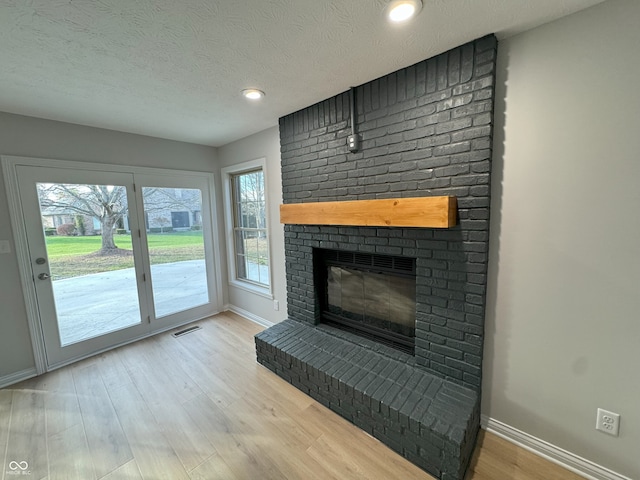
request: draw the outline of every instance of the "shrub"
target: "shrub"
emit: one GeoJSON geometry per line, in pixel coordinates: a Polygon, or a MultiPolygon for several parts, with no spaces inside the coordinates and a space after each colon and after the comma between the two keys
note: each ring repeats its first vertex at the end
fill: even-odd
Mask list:
{"type": "Polygon", "coordinates": [[[56,228],[50,227],[48,227],[44,229],[45,236],[52,236],[56,235],[56,228]]]}
{"type": "Polygon", "coordinates": [[[192,227],[191,225],[191,230],[194,231],[198,231],[202,230],[202,226],[200,225],[193,225],[192,227]]]}
{"type": "Polygon", "coordinates": [[[58,235],[70,236],[74,235],[76,228],[76,227],[74,223],[66,223],[59,225],[56,229],[56,231],[58,235]]]}
{"type": "Polygon", "coordinates": [[[123,228],[119,228],[117,229],[116,230],[116,234],[123,235],[127,233],[125,229],[123,228]]]}

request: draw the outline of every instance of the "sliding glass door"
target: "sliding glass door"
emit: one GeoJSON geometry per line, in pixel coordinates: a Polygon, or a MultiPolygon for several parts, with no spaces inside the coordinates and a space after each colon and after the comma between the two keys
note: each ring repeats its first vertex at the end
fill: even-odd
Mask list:
{"type": "Polygon", "coordinates": [[[203,200],[209,197],[207,179],[195,177],[183,178],[149,175],[136,175],[136,182],[141,201],[144,220],[143,245],[150,275],[147,284],[148,296],[151,300],[149,307],[156,325],[168,326],[178,320],[204,316],[209,309],[213,295],[211,275],[212,255],[212,238],[210,202],[203,200]]]}
{"type": "Polygon", "coordinates": [[[162,175],[18,165],[16,171],[20,202],[27,241],[28,254],[47,363],[50,368],[213,313],[216,301],[212,270],[213,258],[209,185],[207,180],[196,176],[162,175]]]}
{"type": "Polygon", "coordinates": [[[207,288],[204,238],[202,228],[202,197],[200,189],[188,188],[142,187],[145,221],[149,225],[147,237],[147,248],[149,256],[155,315],[160,317],[172,314],[208,303],[209,299],[207,288]]]}

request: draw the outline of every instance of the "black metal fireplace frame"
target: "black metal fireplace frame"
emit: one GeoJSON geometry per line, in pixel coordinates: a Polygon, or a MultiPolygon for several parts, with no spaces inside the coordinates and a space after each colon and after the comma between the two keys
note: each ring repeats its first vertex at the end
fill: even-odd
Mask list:
{"type": "Polygon", "coordinates": [[[327,273],[327,267],[332,265],[372,273],[381,273],[400,277],[415,278],[416,274],[416,258],[367,253],[337,250],[319,249],[314,249],[314,275],[320,310],[320,323],[326,324],[378,342],[412,355],[415,349],[415,327],[413,336],[405,335],[354,320],[333,313],[328,310],[327,273]]]}

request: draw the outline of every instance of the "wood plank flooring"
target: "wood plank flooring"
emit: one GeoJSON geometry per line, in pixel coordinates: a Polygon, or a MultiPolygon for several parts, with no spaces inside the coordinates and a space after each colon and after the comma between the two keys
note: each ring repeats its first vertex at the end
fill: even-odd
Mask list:
{"type": "MultiPolygon", "coordinates": [[[[202,329],[178,338],[166,333],[108,352],[0,391],[0,479],[24,478],[53,480],[214,479],[400,479],[431,480],[430,476],[348,422],[330,411],[256,363],[253,336],[263,328],[230,312],[197,323],[202,329]],[[29,476],[17,475],[18,465],[28,465],[29,476]]],[[[488,433],[482,433],[467,480],[576,480],[580,477],[488,433]]]]}

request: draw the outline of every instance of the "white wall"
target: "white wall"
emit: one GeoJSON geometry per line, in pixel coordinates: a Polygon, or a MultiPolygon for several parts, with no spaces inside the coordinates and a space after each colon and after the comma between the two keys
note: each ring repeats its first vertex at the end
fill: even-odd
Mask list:
{"type": "MultiPolygon", "coordinates": [[[[284,227],[279,221],[279,206],[282,202],[282,185],[281,176],[279,132],[278,127],[274,127],[218,148],[218,164],[221,168],[260,158],[266,158],[266,186],[268,202],[268,219],[270,235],[270,246],[273,292],[274,299],[279,301],[280,311],[275,311],[273,307],[273,300],[230,285],[225,284],[228,303],[265,320],[272,323],[280,322],[286,318],[286,288],[284,246],[284,227]]],[[[219,231],[221,244],[223,244],[224,232],[224,218],[220,214],[219,221],[219,231]]],[[[218,195],[218,204],[222,202],[222,189],[220,183],[216,187],[218,195]]],[[[226,260],[226,254],[223,262],[223,278],[228,279],[226,260]]],[[[221,176],[218,171],[217,180],[220,181],[221,176]]]]}
{"type": "MultiPolygon", "coordinates": [[[[4,113],[0,112],[0,154],[140,166],[199,171],[214,172],[216,153],[214,148],[70,124],[4,113]]],[[[14,243],[10,224],[4,180],[0,170],[0,240],[10,240],[12,253],[0,255],[0,379],[33,368],[34,362],[26,315],[20,283],[14,243]]]]}
{"type": "Polygon", "coordinates": [[[490,258],[490,278],[486,333],[482,413],[634,479],[640,476],[640,212],[640,3],[636,0],[612,0],[501,42],[499,48],[490,258]],[[597,406],[622,414],[620,435],[617,439],[594,430],[597,406]]]}

